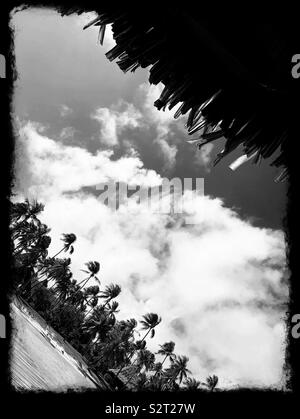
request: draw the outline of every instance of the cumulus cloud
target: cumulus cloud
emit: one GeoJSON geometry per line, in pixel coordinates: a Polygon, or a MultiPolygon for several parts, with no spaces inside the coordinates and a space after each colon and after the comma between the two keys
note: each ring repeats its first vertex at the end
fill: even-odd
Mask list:
{"type": "Polygon", "coordinates": [[[135,317],[139,319],[145,312],[157,312],[164,319],[157,329],[156,337],[148,342],[149,348],[156,352],[159,344],[173,339],[176,343],[176,353],[190,356],[189,366],[195,377],[203,381],[208,374],[217,374],[220,379],[220,385],[269,386],[281,387],[284,383],[283,377],[285,326],[284,319],[285,307],[288,297],[288,289],[284,275],[285,249],[283,232],[255,227],[248,221],[240,219],[236,212],[224,206],[221,200],[205,196],[198,196],[192,200],[190,195],[186,196],[185,213],[177,216],[155,213],[146,206],[137,205],[132,209],[122,205],[118,211],[113,211],[101,202],[96,194],[81,190],[85,186],[92,186],[109,178],[145,185],[161,184],[160,174],[145,169],[142,162],[135,153],[112,161],[112,151],[101,151],[94,155],[81,148],[62,145],[38,132],[34,124],[28,122],[20,129],[16,170],[16,188],[20,196],[34,196],[46,204],[42,218],[52,229],[51,255],[61,246],[60,234],[64,232],[74,232],[78,238],[72,261],[72,268],[75,278],[82,279],[80,269],[87,260],[99,260],[101,264],[101,278],[103,286],[112,282],[122,285],[122,293],[119,299],[121,309],[119,318],[135,317]],[[185,224],[185,214],[193,218],[194,224],[185,224]]]}
{"type": "Polygon", "coordinates": [[[64,104],[63,103],[60,107],[60,116],[62,117],[66,117],[72,114],[73,112],[73,110],[71,108],[64,104]]]}
{"type": "Polygon", "coordinates": [[[69,127],[64,127],[61,131],[59,135],[59,138],[63,140],[73,137],[76,131],[74,127],[68,126],[69,127]]]}
{"type": "Polygon", "coordinates": [[[153,104],[159,97],[163,89],[163,85],[161,83],[157,85],[149,85],[148,83],[144,83],[139,86],[138,96],[141,102],[144,114],[150,125],[154,125],[156,129],[156,136],[153,141],[159,148],[164,158],[164,163],[163,172],[170,172],[176,166],[176,155],[178,151],[176,144],[170,144],[174,138],[174,133],[171,126],[176,124],[176,120],[174,120],[174,110],[171,111],[167,109],[158,111],[153,105],[153,104]]]}
{"type": "Polygon", "coordinates": [[[110,107],[100,107],[90,116],[100,124],[99,139],[101,144],[111,148],[121,145],[119,142],[126,143],[127,139],[123,139],[121,135],[125,129],[134,130],[137,128],[149,129],[149,132],[154,133],[153,138],[149,139],[158,150],[158,155],[162,157],[162,172],[169,174],[175,168],[178,149],[176,143],[178,139],[173,129],[179,124],[173,117],[174,111],[158,111],[153,105],[154,101],[158,98],[163,88],[162,84],[155,86],[144,83],[139,86],[136,98],[136,104],[128,103],[122,100],[110,107]]]}
{"type": "Polygon", "coordinates": [[[94,119],[98,121],[100,125],[100,129],[99,138],[101,143],[108,146],[114,146],[119,144],[119,136],[125,128],[136,128],[141,125],[142,114],[136,109],[133,105],[123,101],[119,101],[117,105],[113,106],[110,108],[100,107],[90,116],[94,119]]]}
{"type": "Polygon", "coordinates": [[[196,165],[196,166],[200,166],[205,168],[208,172],[210,170],[209,166],[211,162],[212,158],[212,153],[214,146],[212,143],[207,143],[209,144],[205,144],[201,149],[196,152],[194,161],[196,165]]]}
{"type": "Polygon", "coordinates": [[[137,154],[132,151],[131,155],[125,156],[117,160],[112,160],[113,151],[109,150],[98,151],[95,155],[83,148],[65,145],[40,134],[35,123],[28,122],[19,129],[19,140],[16,146],[17,157],[16,162],[16,181],[25,193],[42,198],[55,195],[78,191],[84,187],[95,187],[100,183],[112,179],[130,184],[155,185],[161,182],[160,176],[152,170],[143,169],[143,164],[137,154]]]}

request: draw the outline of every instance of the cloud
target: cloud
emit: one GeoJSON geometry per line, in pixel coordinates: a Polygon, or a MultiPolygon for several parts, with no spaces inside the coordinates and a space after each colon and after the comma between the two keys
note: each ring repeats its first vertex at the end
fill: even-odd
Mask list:
{"type": "Polygon", "coordinates": [[[16,148],[17,157],[16,162],[16,181],[24,194],[28,194],[33,197],[37,196],[43,199],[49,196],[53,197],[61,194],[80,191],[83,187],[95,187],[100,183],[113,179],[131,184],[155,185],[161,182],[160,177],[155,171],[144,169],[142,162],[135,152],[116,160],[110,160],[114,153],[110,150],[99,151],[95,154],[91,154],[86,149],[74,146],[68,146],[40,134],[35,123],[29,122],[21,127],[19,131],[20,136],[16,148]]]}
{"type": "Polygon", "coordinates": [[[103,45],[105,49],[105,53],[106,52],[112,49],[116,44],[116,43],[113,37],[112,27],[111,25],[107,25],[106,28],[104,40],[104,44],[103,45]]]}
{"type": "Polygon", "coordinates": [[[208,172],[210,170],[209,167],[210,164],[212,160],[212,152],[214,148],[214,145],[211,143],[207,143],[209,144],[204,145],[201,149],[196,152],[194,161],[196,165],[196,166],[200,166],[205,168],[208,172]]]}
{"type": "Polygon", "coordinates": [[[119,101],[116,105],[109,108],[101,107],[96,110],[91,116],[91,118],[99,122],[100,126],[100,130],[99,137],[101,143],[108,146],[115,146],[119,144],[119,136],[125,128],[136,128],[141,125],[142,115],[133,105],[123,101],[119,101]]]}
{"type": "Polygon", "coordinates": [[[174,117],[174,110],[171,111],[167,109],[165,111],[156,109],[153,104],[159,97],[163,89],[163,85],[161,83],[157,85],[149,85],[149,83],[144,83],[139,86],[138,95],[145,117],[149,124],[155,126],[156,130],[156,136],[153,141],[159,148],[164,158],[163,172],[170,172],[176,166],[176,156],[178,149],[175,144],[170,144],[174,137],[174,133],[172,129],[177,123],[174,117]]]}
{"type": "Polygon", "coordinates": [[[194,220],[195,224],[186,225],[184,221],[185,215],[174,216],[151,212],[147,206],[136,205],[133,209],[122,205],[118,211],[113,211],[102,203],[94,192],[81,189],[109,178],[147,185],[160,184],[162,178],[154,171],[146,170],[136,152],[113,161],[113,151],[103,151],[92,154],[82,148],[63,145],[39,133],[32,122],[21,126],[17,149],[16,190],[20,196],[35,196],[46,204],[42,218],[52,229],[51,255],[61,248],[60,233],[74,232],[78,238],[72,258],[72,269],[77,280],[82,278],[80,270],[87,260],[99,260],[101,264],[100,278],[103,286],[112,282],[120,284],[122,289],[119,318],[135,317],[139,320],[146,312],[157,312],[164,319],[157,329],[156,338],[147,340],[149,348],[156,352],[159,344],[172,340],[176,343],[176,353],[190,356],[189,366],[195,377],[203,381],[208,374],[218,374],[221,386],[243,385],[248,386],[274,386],[278,388],[284,385],[283,374],[286,329],[284,319],[288,297],[288,288],[284,274],[285,256],[284,236],[281,231],[254,227],[249,221],[241,219],[236,212],[224,206],[222,200],[206,196],[197,196],[193,201],[187,193],[185,210],[194,220]]]}
{"type": "Polygon", "coordinates": [[[169,173],[173,170],[176,164],[176,157],[178,150],[176,146],[175,145],[171,145],[163,138],[157,137],[154,141],[154,143],[158,145],[164,157],[164,164],[161,171],[169,173]]]}
{"type": "Polygon", "coordinates": [[[73,137],[76,131],[74,127],[68,126],[69,127],[64,127],[61,131],[59,135],[59,138],[63,140],[73,137]]]}
{"type": "Polygon", "coordinates": [[[66,105],[62,104],[60,107],[60,116],[63,118],[68,116],[72,114],[73,112],[73,110],[69,107],[66,105]]]}
{"type": "Polygon", "coordinates": [[[144,128],[144,132],[148,131],[153,137],[149,139],[158,150],[158,154],[162,159],[162,172],[170,174],[176,165],[176,157],[178,150],[176,143],[178,140],[174,130],[179,123],[173,117],[174,111],[159,111],[153,106],[153,102],[158,98],[162,90],[162,85],[155,86],[144,83],[139,86],[136,98],[136,104],[128,103],[122,100],[115,104],[109,107],[100,107],[90,116],[100,124],[99,139],[101,144],[110,148],[118,147],[121,143],[126,146],[128,139],[121,136],[125,130],[136,130],[136,128],[144,128]]]}

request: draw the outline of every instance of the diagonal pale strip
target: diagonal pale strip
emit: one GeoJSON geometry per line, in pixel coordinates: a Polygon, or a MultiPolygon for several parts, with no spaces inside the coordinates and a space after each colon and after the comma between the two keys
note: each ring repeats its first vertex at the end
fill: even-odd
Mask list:
{"type": "Polygon", "coordinates": [[[83,27],[83,31],[84,30],[88,28],[101,20],[101,18],[102,17],[98,16],[95,18],[83,27]]]}
{"type": "Polygon", "coordinates": [[[252,159],[257,153],[256,151],[255,153],[253,153],[249,156],[248,156],[245,154],[241,156],[237,159],[232,162],[229,166],[229,168],[233,171],[234,171],[238,168],[243,164],[252,159]]]}

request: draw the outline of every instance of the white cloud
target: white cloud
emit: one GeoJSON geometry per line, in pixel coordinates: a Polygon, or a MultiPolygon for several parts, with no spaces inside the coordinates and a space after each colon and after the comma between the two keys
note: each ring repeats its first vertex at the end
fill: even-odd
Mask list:
{"type": "Polygon", "coordinates": [[[61,117],[65,117],[71,115],[73,112],[73,110],[69,107],[66,105],[62,104],[60,107],[60,113],[61,117]]]}
{"type": "Polygon", "coordinates": [[[99,138],[101,143],[110,146],[114,146],[119,144],[119,136],[125,128],[136,128],[141,125],[141,121],[142,117],[141,113],[131,104],[127,103],[123,101],[118,101],[120,102],[116,105],[109,108],[101,107],[96,110],[91,116],[91,117],[99,122],[100,126],[100,131],[99,138]]]}
{"type": "Polygon", "coordinates": [[[112,27],[111,25],[107,25],[106,28],[104,40],[104,44],[103,45],[105,49],[105,53],[106,52],[112,49],[116,44],[116,43],[113,37],[112,27]]]}
{"type": "Polygon", "coordinates": [[[158,145],[164,158],[164,165],[163,169],[165,172],[169,172],[176,166],[176,156],[178,149],[175,144],[170,144],[174,138],[172,127],[176,125],[176,121],[174,118],[175,111],[166,109],[165,111],[156,109],[153,105],[154,103],[159,97],[163,89],[163,84],[153,85],[149,85],[149,83],[144,83],[139,86],[138,96],[142,106],[145,117],[149,124],[155,126],[156,130],[156,136],[154,140],[154,144],[158,145]]]}
{"type": "Polygon", "coordinates": [[[153,106],[153,102],[158,98],[162,90],[162,85],[155,86],[144,83],[139,86],[137,97],[138,107],[121,100],[110,107],[100,107],[90,116],[99,122],[100,126],[99,137],[101,144],[110,147],[118,146],[120,142],[127,141],[122,139],[121,136],[125,129],[148,128],[152,128],[155,135],[151,142],[159,149],[159,153],[163,158],[163,164],[162,171],[169,174],[176,164],[176,157],[178,150],[177,145],[173,142],[176,137],[172,128],[176,126],[178,122],[173,118],[174,111],[159,111],[153,106]]]}
{"type": "Polygon", "coordinates": [[[60,233],[73,232],[78,236],[72,261],[72,267],[75,278],[80,278],[80,269],[87,260],[99,260],[101,264],[100,278],[104,285],[112,282],[121,284],[123,290],[119,300],[121,309],[120,316],[141,318],[142,314],[153,311],[161,315],[164,320],[157,329],[157,336],[148,342],[149,347],[156,352],[160,343],[171,340],[176,341],[176,353],[189,355],[190,369],[197,378],[203,380],[209,374],[218,374],[221,385],[270,386],[281,387],[284,358],[284,344],[285,328],[283,319],[288,293],[287,285],[283,279],[283,267],[286,259],[283,232],[255,227],[224,206],[221,200],[199,195],[195,201],[188,201],[187,208],[197,222],[195,225],[183,225],[181,215],[175,221],[168,215],[158,214],[137,206],[135,214],[124,207],[114,213],[90,193],[79,192],[83,186],[91,186],[107,178],[151,185],[160,183],[161,179],[157,172],[145,170],[142,161],[135,154],[111,161],[112,152],[102,151],[94,155],[81,148],[62,145],[37,132],[34,124],[29,123],[22,127],[18,143],[17,170],[17,185],[19,193],[35,196],[46,204],[42,218],[52,229],[51,255],[61,246],[60,233]]]}
{"type": "Polygon", "coordinates": [[[69,127],[64,127],[61,131],[59,135],[59,138],[63,140],[68,138],[72,138],[74,135],[76,131],[74,127],[68,126],[69,127]]]}
{"type": "Polygon", "coordinates": [[[133,184],[155,184],[160,183],[160,176],[156,174],[153,170],[147,170],[143,168],[143,164],[137,155],[133,153],[114,161],[109,158],[114,154],[111,150],[99,151],[94,155],[88,152],[86,149],[74,146],[67,146],[42,135],[38,132],[34,123],[29,122],[20,128],[20,138],[16,147],[17,159],[16,163],[17,175],[16,181],[21,189],[32,197],[37,196],[41,199],[51,196],[51,197],[68,192],[77,191],[84,187],[94,187],[101,182],[105,182],[109,179],[113,179],[133,184]],[[28,163],[24,164],[23,160],[28,163]]]}
{"type": "Polygon", "coordinates": [[[176,163],[176,157],[178,150],[175,144],[171,145],[167,142],[165,138],[161,138],[159,137],[154,140],[155,145],[157,143],[164,157],[164,165],[162,169],[165,172],[169,172],[175,167],[176,163]]]}
{"type": "Polygon", "coordinates": [[[211,163],[212,157],[212,152],[214,148],[214,145],[211,143],[207,143],[209,144],[205,144],[200,150],[197,149],[194,160],[196,165],[199,166],[206,168],[207,171],[209,171],[209,164],[211,163]]]}
{"type": "MultiPolygon", "coordinates": [[[[176,121],[174,118],[174,114],[181,103],[171,110],[167,108],[164,110],[157,110],[153,104],[159,98],[164,86],[160,83],[157,85],[150,85],[147,83],[143,83],[139,88],[138,96],[142,106],[146,118],[150,123],[155,125],[157,130],[157,136],[154,141],[160,148],[165,158],[165,169],[169,172],[176,164],[176,155],[178,150],[177,145],[173,143],[187,138],[187,132],[184,123],[186,120],[186,115],[181,115],[176,121]],[[178,139],[178,134],[174,136],[174,129],[175,125],[182,137],[178,139]]],[[[214,147],[213,143],[208,143],[195,153],[194,165],[204,167],[208,172],[212,157],[212,151],[214,147]]]]}

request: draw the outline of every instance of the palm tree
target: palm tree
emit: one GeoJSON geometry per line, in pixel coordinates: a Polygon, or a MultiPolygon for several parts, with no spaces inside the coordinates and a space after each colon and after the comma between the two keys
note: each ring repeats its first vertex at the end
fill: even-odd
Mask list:
{"type": "Polygon", "coordinates": [[[138,375],[138,376],[134,387],[136,391],[141,391],[146,390],[148,389],[148,385],[149,381],[147,376],[144,372],[139,374],[138,375]]]}
{"type": "Polygon", "coordinates": [[[64,243],[64,245],[62,249],[57,253],[53,256],[53,258],[57,257],[61,252],[68,252],[68,250],[71,255],[74,251],[73,243],[75,242],[77,238],[75,234],[71,233],[65,233],[63,234],[62,235],[62,239],[61,239],[64,243]]]}
{"type": "MultiPolygon", "coordinates": [[[[138,351],[137,357],[133,363],[132,365],[136,364],[137,367],[140,373],[143,367],[145,368],[144,372],[145,372],[153,368],[155,361],[155,355],[150,351],[146,349],[142,349],[138,351]]],[[[135,373],[130,376],[130,378],[125,382],[125,386],[129,384],[134,376],[137,374],[135,373]]]]}
{"type": "Polygon", "coordinates": [[[155,361],[155,356],[152,352],[147,349],[141,349],[138,353],[137,359],[136,362],[139,369],[145,368],[145,372],[153,368],[155,361]]]}
{"type": "Polygon", "coordinates": [[[205,385],[206,385],[209,391],[214,391],[214,390],[216,387],[218,383],[218,377],[216,375],[212,375],[207,377],[205,385]]]}
{"type": "Polygon", "coordinates": [[[184,356],[177,356],[172,362],[171,360],[171,365],[166,371],[165,375],[167,379],[167,387],[171,388],[178,379],[179,383],[179,385],[182,381],[182,380],[187,378],[187,374],[191,372],[187,368],[188,359],[189,361],[188,357],[184,356]]]}
{"type": "Polygon", "coordinates": [[[86,300],[86,305],[91,307],[90,309],[86,314],[86,318],[88,315],[93,309],[97,304],[100,297],[100,289],[98,285],[94,285],[96,286],[91,286],[87,287],[84,291],[84,296],[86,300]]]}
{"type": "Polygon", "coordinates": [[[88,320],[83,327],[83,331],[84,329],[90,337],[86,345],[86,349],[84,353],[85,356],[90,349],[90,345],[93,340],[95,340],[94,345],[96,344],[98,340],[105,340],[105,338],[109,332],[114,326],[116,322],[115,316],[113,315],[107,316],[104,311],[102,307],[98,307],[93,313],[92,317],[88,319],[88,320]]]}
{"type": "Polygon", "coordinates": [[[162,319],[157,314],[153,313],[147,313],[147,314],[143,316],[143,320],[141,320],[142,328],[144,330],[148,330],[142,339],[142,341],[145,340],[145,339],[150,332],[152,332],[151,333],[150,337],[153,338],[155,334],[155,327],[160,323],[162,319]]]}
{"type": "Polygon", "coordinates": [[[145,349],[146,345],[146,341],[144,340],[137,340],[135,343],[135,349],[138,350],[145,349]]]}
{"type": "Polygon", "coordinates": [[[49,266],[48,267],[46,275],[49,280],[53,280],[54,284],[48,289],[50,290],[54,288],[55,288],[58,282],[62,283],[63,281],[67,279],[71,279],[72,275],[71,271],[70,270],[71,259],[70,258],[67,258],[63,259],[54,259],[54,263],[49,266]]]}
{"type": "Polygon", "coordinates": [[[164,356],[164,358],[162,362],[162,367],[167,358],[169,358],[172,362],[175,358],[175,354],[173,353],[175,348],[175,343],[173,341],[167,342],[162,345],[160,345],[160,350],[156,353],[164,356]]]}
{"type": "Polygon", "coordinates": [[[87,266],[88,270],[89,271],[83,270],[82,271],[84,272],[88,274],[89,274],[89,276],[78,283],[79,288],[78,289],[75,293],[74,295],[80,291],[81,291],[82,288],[87,285],[91,278],[94,278],[100,285],[100,281],[96,275],[99,272],[100,266],[99,262],[95,261],[91,261],[84,264],[87,266]]]}
{"type": "Polygon", "coordinates": [[[134,338],[133,333],[137,323],[135,319],[125,320],[127,321],[122,320],[116,323],[116,325],[108,332],[106,342],[100,343],[99,348],[97,348],[94,360],[94,363],[100,367],[109,368],[117,368],[128,360],[128,353],[131,353],[134,345],[134,338]]]}
{"type": "MultiPolygon", "coordinates": [[[[147,314],[143,316],[143,320],[141,320],[142,328],[143,330],[147,330],[147,331],[142,339],[141,338],[141,343],[146,339],[147,335],[151,332],[151,338],[153,338],[155,333],[155,327],[160,323],[162,319],[157,314],[153,313],[147,313],[147,314]]],[[[117,377],[124,368],[125,366],[125,362],[122,367],[118,370],[117,377]]],[[[133,356],[135,352],[135,350],[133,350],[128,359],[129,362],[133,356]]]]}
{"type": "MultiPolygon", "coordinates": [[[[65,259],[54,259],[49,265],[46,272],[47,280],[54,280],[54,285],[50,286],[49,291],[53,290],[58,292],[58,298],[56,302],[53,306],[53,310],[61,301],[66,300],[66,298],[70,292],[72,284],[71,281],[72,275],[72,271],[71,273],[70,268],[71,258],[65,259]]],[[[38,309],[39,305],[34,308],[38,309]]]]}
{"type": "Polygon", "coordinates": [[[153,367],[153,369],[155,372],[154,377],[158,375],[158,376],[162,374],[163,365],[162,362],[156,362],[153,367]]]}
{"type": "Polygon", "coordinates": [[[12,231],[12,236],[13,240],[17,241],[17,245],[14,249],[14,255],[17,255],[25,251],[25,252],[34,247],[37,247],[42,244],[42,240],[47,240],[47,248],[50,245],[51,239],[47,234],[51,231],[46,225],[41,223],[37,225],[33,222],[24,221],[19,224],[20,228],[12,231]],[[47,239],[42,238],[47,237],[47,239]]]}
{"type": "Polygon", "coordinates": [[[195,379],[193,378],[188,377],[184,383],[185,387],[185,390],[190,391],[194,391],[199,390],[201,383],[195,379]]]}
{"type": "Polygon", "coordinates": [[[26,199],[25,202],[11,203],[11,209],[10,213],[12,221],[12,222],[16,222],[23,218],[23,219],[26,218],[26,217],[28,213],[29,203],[28,199],[26,199]]]}
{"type": "MultiPolygon", "coordinates": [[[[15,248],[14,255],[16,259],[22,259],[24,264],[25,260],[21,255],[27,255],[27,264],[30,260],[30,267],[28,264],[28,268],[33,272],[35,267],[37,263],[42,263],[46,258],[48,254],[48,248],[51,242],[51,238],[46,234],[50,231],[46,225],[42,224],[36,225],[31,222],[26,222],[26,227],[18,238],[18,246],[15,248]]],[[[31,276],[30,275],[26,281],[23,284],[19,286],[19,292],[22,292],[25,287],[31,283],[31,276]]]]}
{"type": "Polygon", "coordinates": [[[16,222],[21,220],[26,221],[30,218],[34,221],[39,223],[39,221],[36,216],[44,210],[44,205],[34,200],[31,202],[26,198],[24,202],[17,203],[13,203],[11,206],[11,212],[12,222],[16,222]]]}
{"type": "Polygon", "coordinates": [[[111,284],[107,286],[106,287],[104,291],[102,291],[101,296],[102,298],[106,299],[106,301],[103,307],[110,303],[111,300],[118,297],[121,292],[121,288],[119,285],[111,284]]]}
{"type": "Polygon", "coordinates": [[[121,310],[118,310],[119,304],[118,302],[114,301],[108,306],[108,311],[109,315],[118,313],[121,310]]]}
{"type": "MultiPolygon", "coordinates": [[[[158,109],[172,108],[180,103],[174,117],[188,114],[186,126],[189,134],[197,133],[200,147],[210,141],[225,137],[226,141],[225,148],[217,157],[217,161],[241,145],[246,155],[251,156],[256,153],[255,162],[272,156],[279,149],[278,155],[272,164],[278,167],[286,167],[293,141],[297,134],[298,117],[294,105],[295,85],[291,86],[290,79],[285,71],[287,58],[297,49],[297,22],[292,12],[286,21],[289,25],[282,31],[282,20],[280,16],[265,16],[258,25],[252,25],[256,18],[254,14],[246,20],[241,14],[222,13],[218,16],[214,13],[208,13],[204,16],[183,3],[175,8],[169,5],[160,5],[159,11],[155,8],[149,9],[145,18],[142,17],[142,8],[130,8],[126,3],[113,8],[104,4],[98,7],[98,16],[83,28],[99,26],[100,45],[102,44],[106,25],[111,23],[116,46],[105,54],[110,61],[117,60],[118,65],[123,72],[134,71],[139,67],[144,68],[151,66],[149,73],[149,84],[163,83],[164,89],[154,104],[158,109]],[[197,53],[200,49],[203,65],[197,66],[197,53]],[[252,45],[251,51],[245,58],[244,45],[252,45]],[[275,129],[273,120],[278,121],[275,129]]],[[[61,13],[66,14],[65,9],[61,7],[61,13]]],[[[287,176],[285,170],[281,176],[287,176]]],[[[78,7],[77,12],[84,11],[78,7]]]]}

